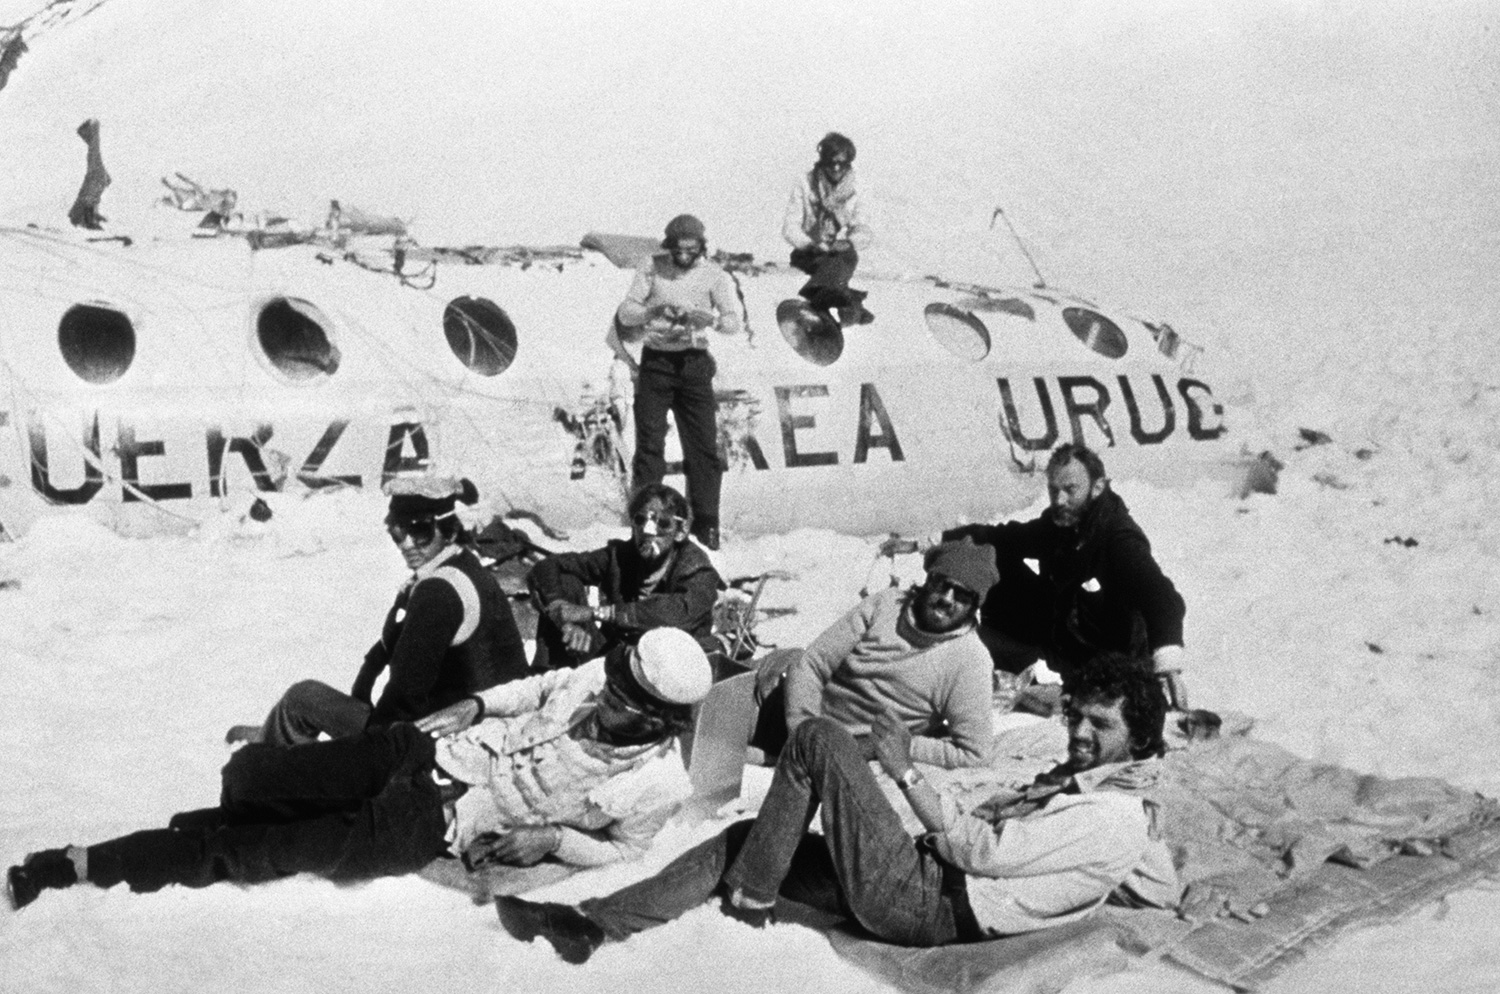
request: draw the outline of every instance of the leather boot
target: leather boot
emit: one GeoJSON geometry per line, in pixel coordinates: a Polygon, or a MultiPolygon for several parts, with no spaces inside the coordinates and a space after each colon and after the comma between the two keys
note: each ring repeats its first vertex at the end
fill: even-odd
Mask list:
{"type": "Polygon", "coordinates": [[[549,942],[561,959],[571,964],[583,964],[605,942],[606,936],[600,927],[572,906],[548,902],[530,902],[514,896],[497,896],[495,900],[500,922],[508,934],[521,941],[530,942],[540,935],[549,942]]]}
{"type": "Polygon", "coordinates": [[[11,866],[8,871],[8,890],[12,907],[17,910],[33,902],[43,889],[63,889],[78,882],[77,871],[65,848],[58,848],[32,853],[26,856],[21,865],[11,866]]]}

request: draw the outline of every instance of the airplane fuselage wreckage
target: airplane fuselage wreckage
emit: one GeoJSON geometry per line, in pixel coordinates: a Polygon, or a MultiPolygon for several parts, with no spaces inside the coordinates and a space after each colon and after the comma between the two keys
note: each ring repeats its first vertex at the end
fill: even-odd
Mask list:
{"type": "MultiPolygon", "coordinates": [[[[6,399],[0,409],[0,526],[17,535],[44,513],[84,509],[127,531],[178,526],[247,507],[259,494],[377,486],[394,475],[429,467],[470,476],[497,511],[533,515],[556,530],[617,518],[624,506],[633,437],[629,367],[605,344],[612,317],[650,240],[590,235],[582,248],[365,251],[227,237],[136,240],[25,228],[0,229],[0,350],[6,399]]],[[[815,527],[863,535],[987,519],[1026,507],[1043,491],[1047,450],[1072,439],[1101,449],[1112,477],[1165,483],[1217,476],[1240,488],[1253,461],[1240,449],[1195,349],[1166,325],[1137,319],[1045,287],[1001,288],[860,273],[875,322],[839,330],[799,325],[788,305],[804,278],[793,270],[741,261],[729,266],[743,295],[748,334],[714,337],[726,530],[746,535],[815,527]]]]}

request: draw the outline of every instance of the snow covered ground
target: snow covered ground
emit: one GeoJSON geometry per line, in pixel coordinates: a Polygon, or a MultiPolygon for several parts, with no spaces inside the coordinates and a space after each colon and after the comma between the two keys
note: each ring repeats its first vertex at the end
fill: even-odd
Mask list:
{"type": "MultiPolygon", "coordinates": [[[[1188,601],[1189,678],[1196,703],[1255,715],[1259,733],[1305,756],[1389,775],[1431,774],[1500,796],[1500,353],[1493,340],[1500,314],[1500,9],[1491,3],[1333,2],[916,4],[658,3],[204,5],[177,0],[111,0],[33,42],[0,97],[0,222],[59,224],[82,176],[78,121],[99,116],[113,184],[102,210],[114,223],[150,225],[159,177],[180,170],[209,185],[238,187],[243,205],[321,214],[329,197],[412,218],[423,242],[571,242],[588,229],[652,232],[681,209],[699,212],[718,246],[778,258],[777,228],[786,187],[829,127],[855,137],[880,239],[867,265],[977,279],[1030,279],[1024,260],[986,230],[997,203],[1018,223],[1049,278],[1163,315],[1239,375],[1248,407],[1233,430],[1286,461],[1280,494],[1243,500],[1116,481],[1188,601]],[[1325,432],[1331,443],[1300,449],[1299,428],[1325,432]]],[[[226,519],[189,536],[126,540],[84,520],[53,519],[0,551],[0,864],[44,845],[96,841],[214,800],[226,726],[259,716],[290,680],[308,675],[346,684],[402,575],[372,495],[280,499],[268,525],[226,519]]],[[[700,990],[881,991],[882,984],[838,960],[819,935],[784,925],[758,934],[705,909],[573,968],[502,935],[490,911],[416,878],[345,888],[302,878],[254,889],[169,890],[150,897],[80,888],[0,919],[0,991],[700,990]]],[[[1400,924],[1355,934],[1280,978],[1277,991],[1500,990],[1500,894],[1480,887],[1400,924]]],[[[873,559],[874,539],[802,532],[726,544],[722,572],[792,571],[766,598],[798,612],[764,625],[771,642],[802,644],[852,602],[873,559]]],[[[1212,986],[1167,967],[1144,965],[1074,986],[1075,992],[1200,992],[1212,986]]],[[[554,889],[564,900],[611,888],[651,866],[587,873],[554,889]]],[[[689,843],[689,832],[670,828],[653,862],[689,843]]],[[[0,25],[17,21],[38,4],[3,0],[0,25]]]]}

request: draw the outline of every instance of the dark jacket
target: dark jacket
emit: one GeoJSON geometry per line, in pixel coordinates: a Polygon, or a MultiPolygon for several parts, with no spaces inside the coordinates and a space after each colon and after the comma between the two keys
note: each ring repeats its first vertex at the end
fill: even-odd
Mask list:
{"type": "Polygon", "coordinates": [[[580,553],[561,553],[546,558],[534,566],[527,581],[539,611],[557,599],[585,604],[587,587],[598,587],[600,605],[614,606],[613,621],[603,626],[609,633],[629,639],[657,627],[676,627],[691,634],[707,652],[719,649],[713,634],[714,609],[722,582],[706,553],[691,541],[677,542],[664,575],[650,594],[642,594],[649,570],[631,541],[611,539],[604,548],[580,553]]]}
{"type": "Polygon", "coordinates": [[[380,641],[369,650],[353,687],[352,696],[368,702],[377,676],[389,666],[390,677],[368,721],[371,726],[415,720],[489,687],[529,675],[525,649],[509,603],[494,577],[471,552],[464,550],[440,563],[436,571],[402,588],[386,618],[380,641]]]}
{"type": "Polygon", "coordinates": [[[966,537],[994,547],[1002,579],[982,606],[982,622],[1022,638],[1039,636],[1049,661],[1068,668],[1101,651],[1119,651],[1146,655],[1165,645],[1182,645],[1185,603],[1170,579],[1165,576],[1151,554],[1150,543],[1118,495],[1107,489],[1091,506],[1075,529],[1055,525],[1051,508],[1032,521],[958,527],[943,533],[944,541],[966,537]],[[1015,613],[1007,602],[1031,573],[1025,559],[1037,561],[1042,603],[1035,606],[1043,613],[1030,633],[1016,633],[1007,622],[1015,613]]]}

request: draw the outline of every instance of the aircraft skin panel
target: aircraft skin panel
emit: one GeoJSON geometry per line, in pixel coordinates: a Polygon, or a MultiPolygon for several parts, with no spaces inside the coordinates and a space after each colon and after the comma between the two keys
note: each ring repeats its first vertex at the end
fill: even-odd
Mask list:
{"type": "MultiPolygon", "coordinates": [[[[0,356],[7,400],[0,414],[0,525],[17,534],[40,514],[66,509],[175,525],[248,503],[253,494],[378,485],[392,475],[428,466],[470,476],[500,509],[528,510],[564,530],[609,518],[622,510],[633,441],[628,370],[605,346],[609,323],[633,276],[594,253],[525,265],[439,265],[432,289],[413,289],[310,245],[254,251],[237,239],[90,244],[73,235],[0,230],[0,356]]],[[[842,350],[827,366],[799,354],[776,326],[777,305],[794,296],[804,277],[784,271],[737,274],[751,333],[733,338],[711,333],[725,464],[724,526],[745,534],[818,526],[866,534],[996,517],[1035,503],[1048,450],[1077,439],[1101,449],[1113,476],[1177,480],[1236,475],[1244,462],[1210,381],[1158,347],[1159,329],[1069,294],[866,277],[875,323],[842,329],[842,350]]]]}

